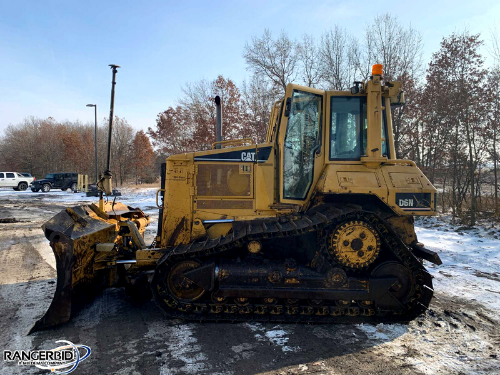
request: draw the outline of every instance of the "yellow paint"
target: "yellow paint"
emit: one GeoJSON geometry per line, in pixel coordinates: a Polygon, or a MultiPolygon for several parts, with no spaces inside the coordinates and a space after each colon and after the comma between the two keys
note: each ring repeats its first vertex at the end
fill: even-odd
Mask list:
{"type": "Polygon", "coordinates": [[[336,259],[342,265],[352,268],[361,268],[370,265],[377,257],[380,250],[380,239],[376,231],[369,225],[365,222],[359,221],[349,221],[334,230],[329,239],[328,244],[328,250],[336,259]]]}
{"type": "Polygon", "coordinates": [[[215,238],[219,238],[220,236],[224,236],[230,231],[232,227],[232,223],[222,223],[218,224],[214,224],[209,227],[208,228],[206,232],[210,238],[214,239],[215,238]]]}
{"type": "MultiPolygon", "coordinates": [[[[292,84],[287,86],[284,100],[276,102],[271,111],[265,144],[254,145],[247,139],[221,142],[222,148],[170,156],[167,161],[165,186],[160,187],[165,191],[162,230],[159,246],[166,247],[189,242],[208,235],[211,239],[227,234],[232,225],[195,225],[194,221],[202,222],[208,220],[231,219],[236,221],[275,217],[284,214],[303,211],[309,207],[313,198],[316,205],[325,197],[331,196],[334,202],[336,194],[349,195],[371,195],[397,215],[406,217],[414,215],[435,215],[435,204],[427,211],[405,211],[396,204],[396,193],[431,193],[433,201],[436,190],[413,162],[395,159],[394,139],[392,126],[391,103],[404,103],[400,81],[387,84],[379,74],[360,86],[360,92],[354,95],[349,91],[325,91],[292,84]],[[283,153],[288,121],[285,111],[287,99],[292,97],[294,90],[304,91],[322,96],[321,121],[321,146],[314,155],[314,167],[311,187],[304,200],[283,198],[283,153]],[[356,96],[366,97],[366,153],[357,160],[329,160],[330,146],[330,134],[331,98],[337,96],[347,97],[356,96]],[[246,154],[265,147],[272,147],[268,161],[258,163],[254,160],[236,160],[240,153],[246,154]],[[387,130],[385,142],[389,157],[382,155],[382,119],[384,108],[387,130]],[[232,152],[236,159],[228,161],[217,160],[223,153],[232,152]],[[212,160],[195,161],[196,157],[209,156],[212,160]],[[381,105],[384,97],[385,108],[381,105]]],[[[411,233],[405,236],[411,238],[411,233]]]]}

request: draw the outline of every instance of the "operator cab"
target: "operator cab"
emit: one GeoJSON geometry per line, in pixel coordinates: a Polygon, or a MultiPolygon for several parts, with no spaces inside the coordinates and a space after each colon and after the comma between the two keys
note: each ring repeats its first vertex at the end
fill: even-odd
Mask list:
{"type": "Polygon", "coordinates": [[[373,71],[373,75],[367,83],[357,82],[351,91],[327,91],[291,84],[287,86],[285,99],[280,105],[276,104],[272,111],[267,141],[275,142],[279,156],[280,182],[277,193],[280,203],[302,204],[308,197],[312,187],[316,184],[326,164],[362,164],[373,168],[395,157],[390,108],[385,106],[386,102],[392,102],[397,95],[400,101],[401,96],[399,83],[388,82],[382,87],[382,68],[373,71]],[[282,111],[278,117],[278,110],[282,111]]]}

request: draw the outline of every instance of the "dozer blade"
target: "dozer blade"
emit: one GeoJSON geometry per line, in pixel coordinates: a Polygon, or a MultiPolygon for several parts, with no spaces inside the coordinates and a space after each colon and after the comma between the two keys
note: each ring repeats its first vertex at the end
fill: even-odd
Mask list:
{"type": "Polygon", "coordinates": [[[105,215],[98,216],[89,206],[77,206],[64,210],[45,223],[42,227],[55,256],[57,269],[57,284],[54,296],[49,308],[42,318],[36,322],[29,333],[67,322],[73,314],[89,302],[106,287],[110,285],[113,280],[113,270],[116,278],[116,269],[96,269],[94,262],[96,243],[113,243],[117,237],[116,225],[117,221],[105,215]]]}

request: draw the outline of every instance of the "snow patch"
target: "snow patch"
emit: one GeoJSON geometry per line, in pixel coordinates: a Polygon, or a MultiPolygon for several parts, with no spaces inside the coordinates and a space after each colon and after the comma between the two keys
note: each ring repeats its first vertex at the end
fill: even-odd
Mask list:
{"type": "Polygon", "coordinates": [[[296,352],[300,350],[300,346],[291,346],[287,345],[289,339],[288,335],[291,333],[283,329],[282,329],[280,325],[272,327],[274,329],[268,330],[262,323],[246,323],[242,325],[249,329],[256,334],[253,336],[259,341],[268,341],[273,344],[281,348],[282,352],[296,352]]]}
{"type": "Polygon", "coordinates": [[[405,325],[399,324],[385,324],[381,323],[376,325],[362,324],[357,324],[356,327],[365,333],[369,339],[376,340],[386,341],[393,340],[407,333],[408,329],[405,325]]]}
{"type": "Polygon", "coordinates": [[[201,352],[201,347],[194,336],[191,324],[185,324],[174,326],[165,325],[165,322],[153,322],[148,325],[148,331],[146,338],[165,343],[168,354],[162,354],[156,361],[161,361],[160,370],[160,374],[164,375],[177,374],[195,374],[201,371],[210,371],[209,366],[207,363],[207,356],[201,352]]]}

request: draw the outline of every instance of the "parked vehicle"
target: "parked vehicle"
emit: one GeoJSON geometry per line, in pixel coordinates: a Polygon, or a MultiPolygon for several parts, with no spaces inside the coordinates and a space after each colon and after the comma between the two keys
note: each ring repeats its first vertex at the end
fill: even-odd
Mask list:
{"type": "Polygon", "coordinates": [[[30,174],[28,178],[21,173],[15,172],[0,172],[0,187],[2,188],[7,187],[12,188],[17,191],[21,190],[23,191],[27,189],[30,184],[35,180],[30,174]]]}
{"type": "Polygon", "coordinates": [[[31,185],[31,190],[34,192],[42,191],[43,192],[49,192],[51,189],[58,188],[64,191],[68,189],[75,191],[77,190],[78,173],[48,173],[43,179],[39,180],[35,180],[31,185]]]}

